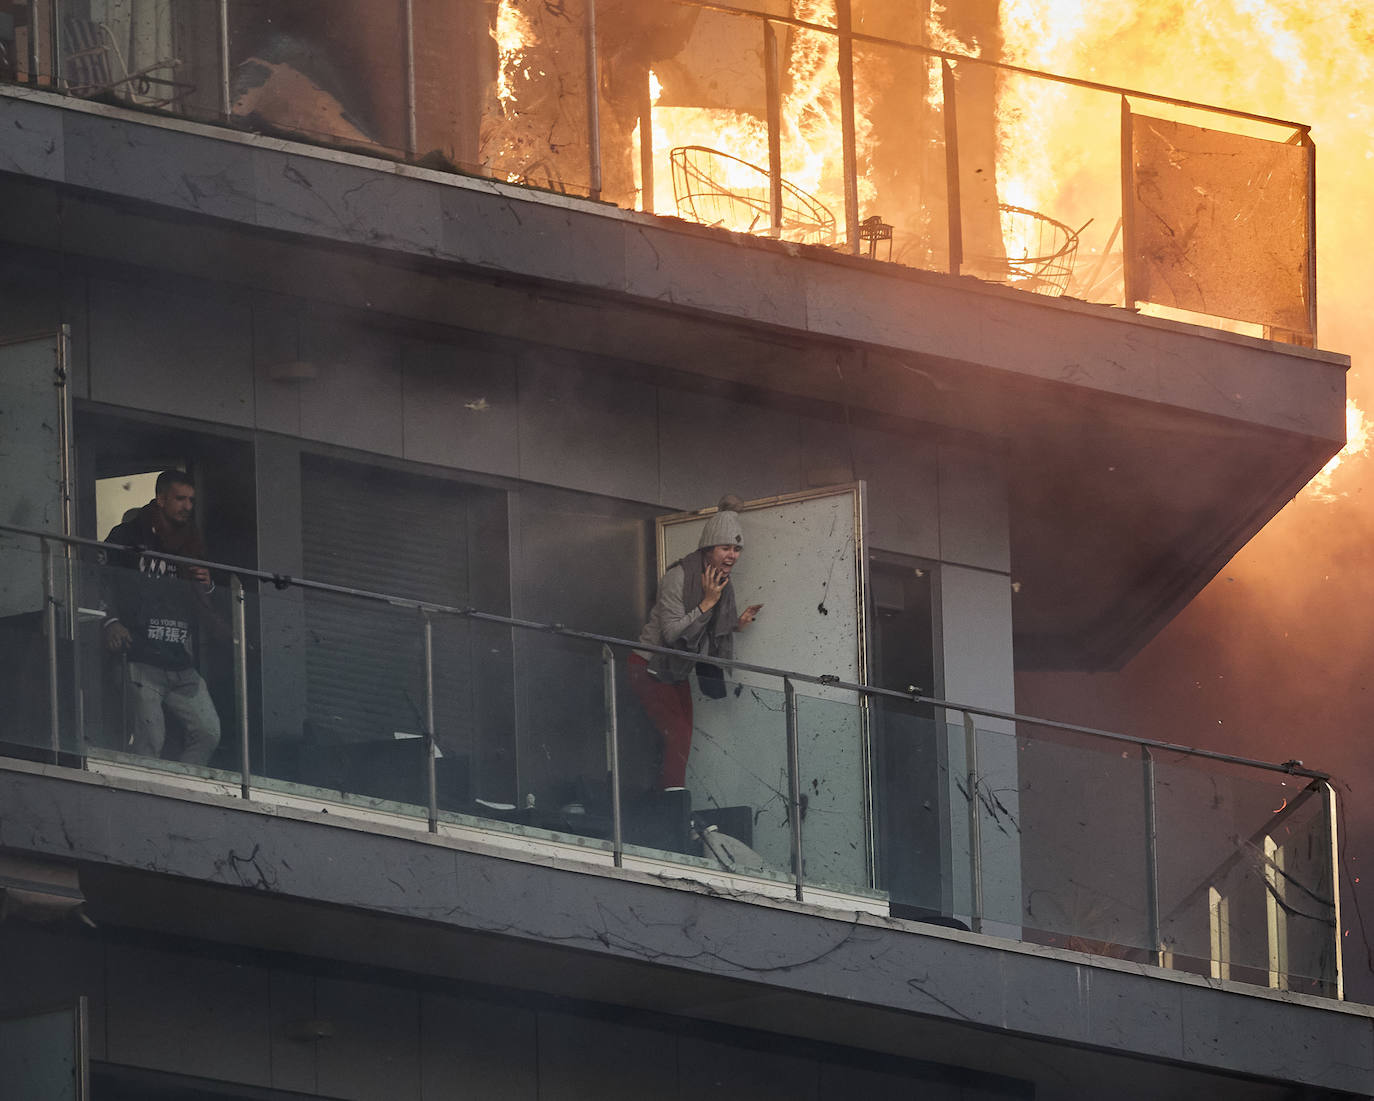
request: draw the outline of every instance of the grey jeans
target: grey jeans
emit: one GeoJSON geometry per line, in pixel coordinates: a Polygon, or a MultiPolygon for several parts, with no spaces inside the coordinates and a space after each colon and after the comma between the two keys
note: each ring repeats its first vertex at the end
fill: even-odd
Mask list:
{"type": "Polygon", "coordinates": [[[132,701],[132,751],[138,754],[160,759],[165,738],[165,714],[170,713],[181,723],[185,731],[185,745],[181,761],[202,766],[208,762],[220,739],[220,721],[204,681],[196,670],[167,670],[139,662],[129,662],[128,667],[132,701]]]}

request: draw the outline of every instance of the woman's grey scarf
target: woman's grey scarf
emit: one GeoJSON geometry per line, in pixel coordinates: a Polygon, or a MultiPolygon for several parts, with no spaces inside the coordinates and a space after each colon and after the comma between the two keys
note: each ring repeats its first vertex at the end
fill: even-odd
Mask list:
{"type": "MultiPolygon", "coordinates": [[[[732,583],[728,581],[712,613],[712,620],[706,634],[710,636],[709,648],[698,651],[715,656],[730,657],[733,652],[733,633],[738,621],[738,615],[732,583]]],[[[676,565],[682,565],[684,572],[683,609],[699,606],[704,595],[703,580],[705,549],[698,549],[683,557],[676,565]]]]}
{"type": "MultiPolygon", "coordinates": [[[[729,658],[733,657],[733,633],[738,617],[732,585],[728,583],[712,612],[712,619],[693,650],[698,654],[729,658]]],[[[699,606],[704,594],[702,579],[704,552],[699,549],[689,553],[668,568],[681,567],[684,575],[683,592],[683,610],[699,606]]],[[[663,654],[654,654],[649,663],[650,671],[656,677],[670,684],[686,680],[696,663],[691,658],[678,658],[663,654]]]]}

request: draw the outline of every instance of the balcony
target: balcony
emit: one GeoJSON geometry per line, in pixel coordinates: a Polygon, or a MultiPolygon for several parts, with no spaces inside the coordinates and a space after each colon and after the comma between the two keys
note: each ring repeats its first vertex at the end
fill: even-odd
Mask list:
{"type": "Polygon", "coordinates": [[[151,791],[326,814],[319,819],[367,831],[427,833],[519,861],[543,861],[606,875],[634,873],[748,900],[777,899],[955,926],[1088,954],[1283,990],[1340,997],[1339,911],[1335,890],[1335,795],[1326,777],[1295,762],[1273,765],[981,709],[973,704],[843,682],[822,670],[790,671],[724,662],[726,697],[697,700],[700,721],[686,792],[656,792],[651,782],[653,737],[624,677],[629,640],[323,582],[205,562],[218,586],[205,605],[196,662],[209,686],[222,737],[205,764],[186,764],[174,729],[158,756],[134,753],[135,713],[127,671],[105,645],[102,605],[133,571],[101,563],[101,544],[7,527],[3,538],[6,607],[35,609],[5,618],[4,751],[151,791]]]}
{"type": "Polygon", "coordinates": [[[732,5],[685,0],[629,5],[580,0],[547,10],[506,0],[355,2],[326,9],[303,0],[268,5],[260,0],[136,0],[106,22],[72,18],[50,0],[17,6],[0,79],[37,89],[603,202],[742,234],[928,271],[971,276],[1043,295],[1114,304],[1311,346],[1316,338],[1313,147],[1304,125],[1035,71],[932,47],[932,30],[876,0],[813,4],[802,19],[774,4],[732,5]],[[1051,114],[1058,122],[1049,145],[1041,134],[1051,114]]]}

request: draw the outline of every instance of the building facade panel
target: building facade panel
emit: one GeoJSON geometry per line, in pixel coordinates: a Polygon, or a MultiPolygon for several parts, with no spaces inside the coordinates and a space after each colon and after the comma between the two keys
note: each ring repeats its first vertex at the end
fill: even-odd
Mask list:
{"type": "Polygon", "coordinates": [[[252,220],[257,208],[251,165],[237,148],[215,140],[160,127],[146,127],[132,133],[120,120],[94,115],[71,115],[64,120],[65,180],[78,187],[92,187],[129,197],[153,201],[179,210],[234,220],[252,220]]]}
{"type": "Polygon", "coordinates": [[[516,358],[508,351],[428,340],[410,339],[403,346],[404,378],[403,410],[405,458],[418,462],[511,477],[519,476],[518,391],[516,358]]]}
{"type": "Polygon", "coordinates": [[[234,297],[210,295],[204,286],[192,286],[183,291],[108,279],[91,280],[89,318],[73,320],[73,329],[87,329],[90,335],[91,397],[97,401],[229,425],[250,426],[254,419],[251,314],[247,303],[234,297]]]}

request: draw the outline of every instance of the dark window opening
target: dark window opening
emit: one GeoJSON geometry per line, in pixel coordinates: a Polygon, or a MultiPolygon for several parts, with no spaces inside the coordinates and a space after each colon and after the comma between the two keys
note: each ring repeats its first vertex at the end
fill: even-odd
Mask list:
{"type": "MultiPolygon", "coordinates": [[[[887,698],[874,698],[872,734],[879,887],[890,893],[894,915],[925,918],[944,912],[949,879],[945,740],[930,705],[887,698]]],[[[937,696],[933,605],[935,576],[929,564],[877,550],[869,558],[873,684],[880,688],[937,696]]]]}

